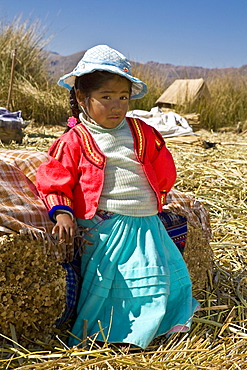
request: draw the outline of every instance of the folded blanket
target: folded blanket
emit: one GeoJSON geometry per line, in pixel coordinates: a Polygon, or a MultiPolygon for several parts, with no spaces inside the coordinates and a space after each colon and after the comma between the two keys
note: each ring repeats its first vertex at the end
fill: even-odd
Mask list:
{"type": "Polygon", "coordinates": [[[37,168],[41,162],[45,160],[45,156],[41,153],[34,152],[10,151],[2,149],[0,155],[0,195],[1,199],[0,214],[0,226],[11,231],[17,232],[21,234],[30,234],[37,238],[48,238],[52,227],[52,223],[47,215],[47,211],[42,201],[39,197],[35,185],[35,175],[37,168]]]}

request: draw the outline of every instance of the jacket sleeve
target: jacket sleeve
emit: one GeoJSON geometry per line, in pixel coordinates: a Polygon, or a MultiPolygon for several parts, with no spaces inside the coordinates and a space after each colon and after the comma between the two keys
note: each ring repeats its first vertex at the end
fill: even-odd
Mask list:
{"type": "Polygon", "coordinates": [[[79,175],[78,171],[81,149],[75,137],[73,143],[68,140],[67,133],[55,141],[48,152],[49,156],[48,162],[42,163],[38,169],[36,181],[38,191],[41,198],[44,202],[49,212],[50,217],[54,222],[53,215],[57,209],[63,209],[73,213],[73,190],[78,181],[79,175]]]}
{"type": "Polygon", "coordinates": [[[158,182],[158,186],[161,194],[161,200],[164,205],[166,196],[171,189],[175,183],[177,174],[175,164],[172,155],[165,145],[165,142],[161,134],[154,128],[151,129],[155,138],[154,143],[155,141],[154,147],[152,152],[153,154],[151,160],[154,171],[158,182]]]}

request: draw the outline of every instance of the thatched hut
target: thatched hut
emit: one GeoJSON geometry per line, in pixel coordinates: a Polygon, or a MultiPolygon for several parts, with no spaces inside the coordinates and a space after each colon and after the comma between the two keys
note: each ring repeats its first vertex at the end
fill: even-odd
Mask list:
{"type": "Polygon", "coordinates": [[[208,88],[203,78],[197,79],[178,79],[173,82],[164,92],[158,99],[155,104],[161,108],[174,108],[175,106],[179,106],[187,104],[193,104],[197,102],[201,99],[206,99],[210,98],[210,93],[208,88]]]}

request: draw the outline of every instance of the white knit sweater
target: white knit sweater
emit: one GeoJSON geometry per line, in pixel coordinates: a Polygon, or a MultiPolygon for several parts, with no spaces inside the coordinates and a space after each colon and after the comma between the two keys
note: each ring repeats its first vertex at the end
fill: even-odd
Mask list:
{"type": "Polygon", "coordinates": [[[125,119],[116,127],[112,129],[105,128],[95,123],[87,122],[81,114],[80,119],[85,124],[95,140],[100,149],[106,155],[106,164],[103,190],[99,202],[99,209],[129,216],[148,216],[157,214],[157,200],[155,194],[148,181],[143,171],[142,166],[138,161],[134,152],[134,146],[133,137],[126,119],[125,119]]]}

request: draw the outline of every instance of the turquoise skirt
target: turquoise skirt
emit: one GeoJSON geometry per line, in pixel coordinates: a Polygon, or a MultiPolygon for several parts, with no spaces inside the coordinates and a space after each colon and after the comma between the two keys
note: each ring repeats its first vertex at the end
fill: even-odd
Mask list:
{"type": "MultiPolygon", "coordinates": [[[[189,331],[192,315],[199,304],[192,296],[192,289],[190,277],[185,263],[181,254],[169,236],[158,216],[133,217],[115,214],[111,218],[99,221],[97,216],[90,220],[78,219],[78,224],[89,229],[89,233],[86,238],[92,245],[86,244],[83,251],[81,268],[82,284],[77,310],[77,317],[72,332],[77,338],[82,338],[83,322],[85,318],[88,322],[88,336],[99,341],[107,341],[111,343],[129,343],[145,349],[152,340],[158,336],[176,331],[189,331]]],[[[77,345],[81,342],[71,335],[69,342],[70,346],[77,345]]]]}

